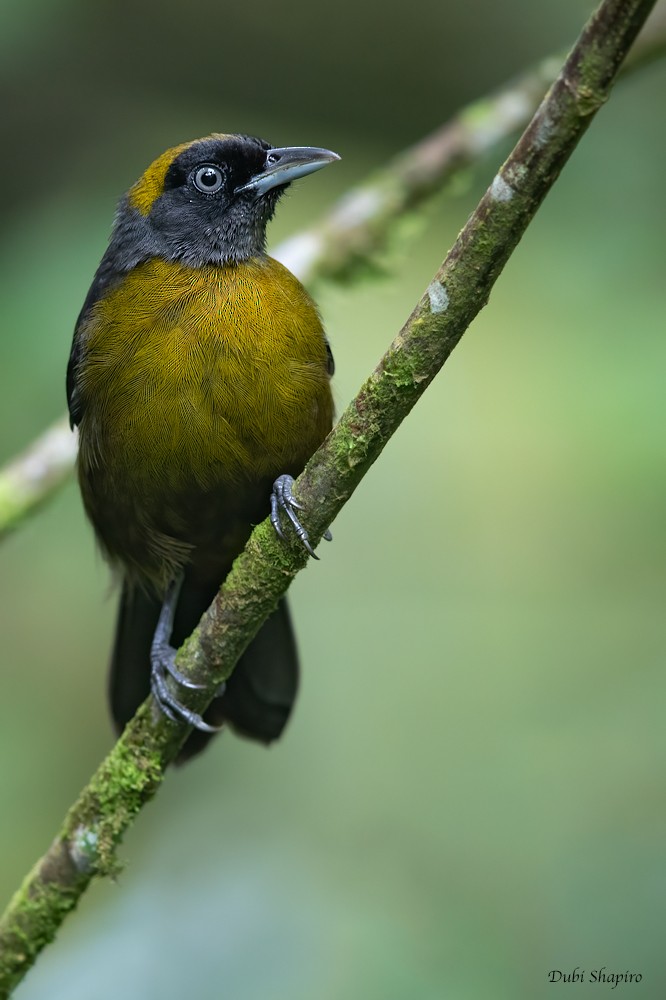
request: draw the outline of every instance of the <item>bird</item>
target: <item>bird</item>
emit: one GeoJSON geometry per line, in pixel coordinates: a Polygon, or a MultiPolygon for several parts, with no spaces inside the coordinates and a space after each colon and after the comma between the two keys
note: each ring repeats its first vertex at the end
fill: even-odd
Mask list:
{"type": "Polygon", "coordinates": [[[255,524],[269,514],[278,535],[289,525],[312,555],[312,547],[298,517],[300,506],[292,495],[292,483],[332,427],[334,412],[332,393],[333,357],[316,305],[294,274],[266,253],[266,229],[282,194],[293,181],[341,158],[323,147],[278,147],[251,135],[217,133],[169,148],[153,162],[119,202],[109,241],[76,322],[67,371],[67,396],[71,425],[78,428],[77,474],[84,508],[102,552],[121,588],[109,675],[109,701],[115,728],[120,732],[150,692],[164,715],[193,727],[178,757],[183,762],[198,753],[221,727],[268,745],[282,734],[296,698],[299,670],[296,643],[285,598],[258,633],[202,717],[182,704],[179,687],[192,686],[175,667],[175,653],[212,601],[255,524]]]}

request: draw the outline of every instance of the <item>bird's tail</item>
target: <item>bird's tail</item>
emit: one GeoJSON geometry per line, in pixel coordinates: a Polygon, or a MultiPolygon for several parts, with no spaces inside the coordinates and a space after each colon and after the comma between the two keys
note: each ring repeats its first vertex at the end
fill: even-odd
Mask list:
{"type": "MultiPolygon", "coordinates": [[[[215,699],[205,714],[205,720],[215,725],[225,723],[241,735],[268,744],[280,736],[289,718],[298,688],[298,662],[296,646],[286,600],[282,598],[275,612],[265,623],[239,661],[221,697],[215,699]]],[[[110,670],[109,687],[111,711],[117,731],[121,731],[150,691],[150,649],[161,606],[159,599],[124,581],[121,595],[110,670]]],[[[171,644],[177,648],[193,630],[215,595],[217,588],[195,586],[186,576],[179,596],[171,644]]],[[[179,753],[178,762],[183,762],[202,750],[212,735],[194,730],[179,753]]]]}

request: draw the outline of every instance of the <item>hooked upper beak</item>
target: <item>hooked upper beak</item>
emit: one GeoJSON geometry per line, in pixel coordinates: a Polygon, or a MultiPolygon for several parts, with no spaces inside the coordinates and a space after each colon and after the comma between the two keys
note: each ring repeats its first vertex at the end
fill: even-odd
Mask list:
{"type": "Polygon", "coordinates": [[[260,195],[273,188],[287,184],[296,179],[311,173],[331,163],[340,159],[339,155],[327,149],[315,147],[284,147],[267,150],[265,169],[245,184],[235,189],[235,194],[252,191],[260,195]]]}

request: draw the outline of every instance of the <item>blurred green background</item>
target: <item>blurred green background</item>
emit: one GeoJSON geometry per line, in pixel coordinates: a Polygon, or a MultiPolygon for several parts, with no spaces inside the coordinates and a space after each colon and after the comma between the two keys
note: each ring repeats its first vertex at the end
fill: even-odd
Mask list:
{"type": "MultiPolygon", "coordinates": [[[[581,145],[499,282],[490,303],[334,526],[335,541],[293,586],[292,599],[304,667],[302,694],[285,740],[268,751],[226,735],[193,765],[174,773],[126,839],[119,883],[96,884],[18,992],[23,1000],[232,997],[236,1000],[495,1000],[551,997],[550,969],[642,972],[643,982],[617,992],[654,999],[666,995],[663,930],[666,915],[664,698],[665,464],[664,205],[666,65],[661,63],[623,81],[581,145]]],[[[215,130],[253,132],[280,144],[327,145],[343,154],[343,163],[299,185],[283,203],[271,233],[273,244],[321,214],[339,193],[463,105],[574,38],[591,7],[581,0],[367,3],[252,5],[3,0],[0,38],[4,147],[2,174],[0,459],[8,459],[64,410],[64,374],[74,320],[106,241],[116,198],[168,145],[215,130]]],[[[0,549],[2,665],[0,676],[0,896],[4,901],[52,838],[67,807],[112,742],[103,696],[114,601],[73,483],[0,549]]],[[[494,155],[434,205],[392,258],[387,280],[317,291],[336,357],[338,407],[344,406],[409,312],[501,160],[494,155]]],[[[577,985],[575,996],[598,996],[599,987],[577,985]]]]}

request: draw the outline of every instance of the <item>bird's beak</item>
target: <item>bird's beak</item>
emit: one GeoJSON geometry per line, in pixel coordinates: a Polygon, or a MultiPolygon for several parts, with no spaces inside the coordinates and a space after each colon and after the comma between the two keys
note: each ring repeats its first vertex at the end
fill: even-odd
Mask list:
{"type": "Polygon", "coordinates": [[[320,169],[328,164],[340,159],[339,155],[327,149],[312,147],[284,147],[267,150],[265,169],[245,184],[235,189],[235,193],[252,192],[261,195],[273,188],[287,184],[296,179],[320,169]]]}

